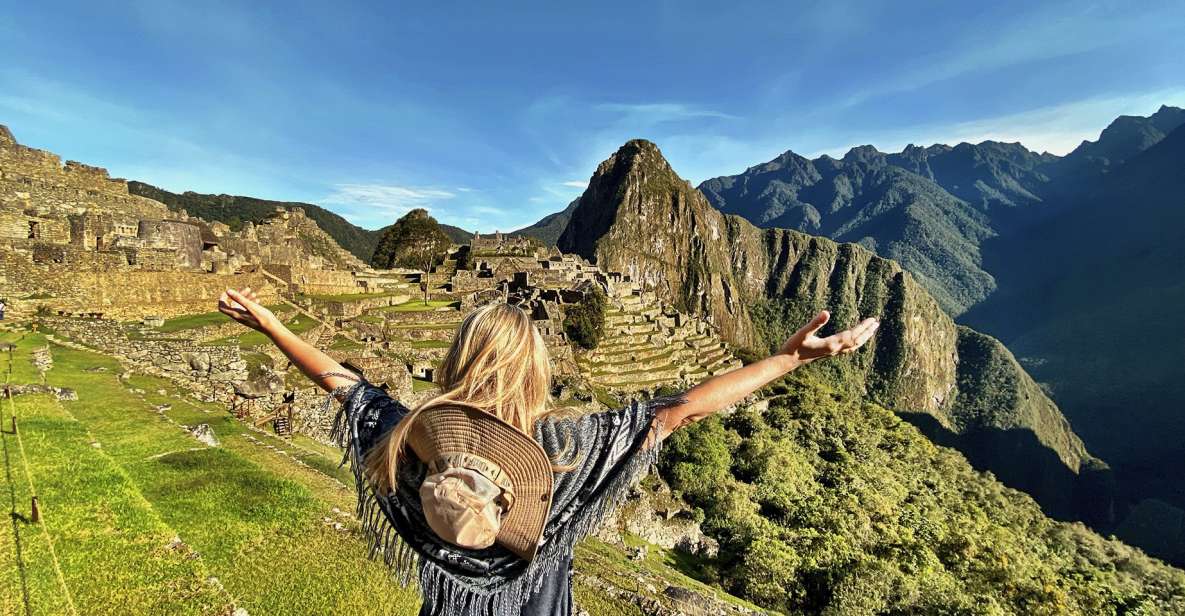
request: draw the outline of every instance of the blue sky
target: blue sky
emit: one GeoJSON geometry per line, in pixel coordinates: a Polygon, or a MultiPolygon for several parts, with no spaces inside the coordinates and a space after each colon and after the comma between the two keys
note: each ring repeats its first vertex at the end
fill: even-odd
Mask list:
{"type": "Polygon", "coordinates": [[[1185,106],[1185,3],[1010,2],[614,3],[441,2],[437,3],[172,2],[155,0],[119,4],[13,2],[0,11],[0,118],[22,142],[173,190],[237,194],[318,203],[369,229],[388,224],[412,207],[427,207],[440,221],[482,231],[517,229],[561,208],[581,193],[596,165],[630,137],[656,141],[679,173],[693,182],[738,171],[790,149],[806,155],[839,154],[865,142],[887,151],[914,144],[1002,139],[1061,154],[1097,134],[1116,114],[1151,114],[1161,103],[1185,106]]]}

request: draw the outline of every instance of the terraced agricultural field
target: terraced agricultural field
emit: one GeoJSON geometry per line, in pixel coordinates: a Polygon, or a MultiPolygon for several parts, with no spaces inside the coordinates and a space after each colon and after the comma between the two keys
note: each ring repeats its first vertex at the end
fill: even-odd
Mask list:
{"type": "Polygon", "coordinates": [[[653,388],[682,379],[693,382],[737,367],[740,363],[716,336],[696,330],[691,324],[677,324],[674,319],[663,314],[660,308],[645,305],[637,295],[628,295],[613,300],[611,308],[606,311],[605,335],[596,349],[581,355],[578,361],[581,370],[594,384],[624,391],[638,391],[653,388]]]}

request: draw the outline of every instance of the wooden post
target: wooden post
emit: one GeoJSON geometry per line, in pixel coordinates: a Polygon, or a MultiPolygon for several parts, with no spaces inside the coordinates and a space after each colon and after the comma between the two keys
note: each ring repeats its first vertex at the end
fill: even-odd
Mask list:
{"type": "Polygon", "coordinates": [[[17,420],[15,415],[14,414],[11,418],[11,433],[15,435],[17,432],[17,420]]]}
{"type": "Polygon", "coordinates": [[[31,521],[34,523],[40,523],[41,518],[37,496],[32,496],[31,505],[31,521]]]}

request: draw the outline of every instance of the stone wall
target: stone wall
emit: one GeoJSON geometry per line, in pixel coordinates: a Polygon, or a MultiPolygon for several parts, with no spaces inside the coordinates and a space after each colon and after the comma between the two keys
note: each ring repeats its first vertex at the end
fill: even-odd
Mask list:
{"type": "Polygon", "coordinates": [[[268,272],[289,284],[289,289],[299,293],[330,295],[354,293],[364,291],[359,286],[352,272],[348,271],[316,270],[310,269],[297,265],[282,263],[266,262],[263,266],[268,272]]]}
{"type": "Polygon", "coordinates": [[[93,208],[129,213],[151,218],[164,218],[172,216],[163,204],[128,193],[126,180],[109,178],[106,170],[73,161],[62,162],[60,157],[52,153],[18,144],[5,128],[5,137],[0,140],[0,209],[23,210],[31,206],[64,214],[76,213],[84,209],[93,208]]]}
{"type": "Polygon", "coordinates": [[[57,267],[67,268],[72,272],[94,272],[115,271],[123,268],[129,264],[126,255],[120,251],[101,251],[80,249],[70,245],[51,244],[38,242],[31,244],[33,261],[38,264],[51,265],[57,267]]]}
{"type": "Polygon", "coordinates": [[[109,354],[125,359],[135,368],[146,373],[181,381],[206,396],[218,396],[233,392],[233,383],[248,380],[247,363],[242,359],[238,346],[219,346],[195,344],[191,341],[168,338],[139,337],[130,340],[122,324],[106,319],[53,317],[44,319],[45,323],[58,334],[109,354]]]}
{"type": "Polygon", "coordinates": [[[275,287],[260,273],[218,275],[195,272],[161,271],[122,271],[114,261],[126,259],[123,253],[115,253],[71,250],[70,246],[37,245],[43,252],[51,248],[62,250],[76,261],[67,269],[58,264],[35,263],[31,248],[17,249],[15,244],[0,249],[0,267],[5,273],[4,292],[8,297],[36,295],[44,297],[35,302],[51,309],[74,313],[101,313],[109,318],[137,320],[149,315],[170,316],[211,312],[216,308],[217,297],[227,288],[241,288],[247,286],[255,289],[265,303],[275,302],[277,297],[275,287]]]}
{"type": "Polygon", "coordinates": [[[185,269],[199,269],[202,263],[202,250],[203,246],[200,227],[192,223],[173,220],[139,220],[137,236],[147,247],[158,248],[172,248],[175,252],[175,267],[185,269]]]}
{"type": "Polygon", "coordinates": [[[47,242],[64,244],[70,241],[71,233],[68,223],[60,219],[43,217],[21,211],[9,209],[0,209],[0,238],[15,239],[33,239],[47,242]]]}

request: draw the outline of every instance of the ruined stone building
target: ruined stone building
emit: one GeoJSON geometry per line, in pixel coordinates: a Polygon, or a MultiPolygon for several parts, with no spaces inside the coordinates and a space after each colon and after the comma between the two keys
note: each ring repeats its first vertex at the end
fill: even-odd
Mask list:
{"type": "Polygon", "coordinates": [[[280,284],[287,291],[314,294],[334,294],[376,291],[383,278],[338,245],[299,209],[281,210],[258,226],[248,222],[236,232],[223,223],[210,223],[167,208],[155,200],[129,194],[126,180],[111,178],[104,169],[70,161],[63,163],[58,155],[19,144],[6,127],[0,126],[0,297],[8,297],[14,309],[31,309],[22,298],[53,311],[135,318],[211,311],[213,300],[224,288],[250,286],[269,298],[280,284]]]}

